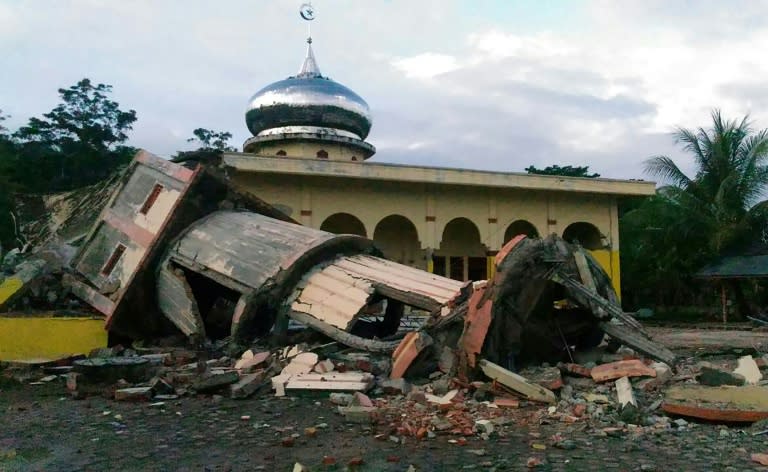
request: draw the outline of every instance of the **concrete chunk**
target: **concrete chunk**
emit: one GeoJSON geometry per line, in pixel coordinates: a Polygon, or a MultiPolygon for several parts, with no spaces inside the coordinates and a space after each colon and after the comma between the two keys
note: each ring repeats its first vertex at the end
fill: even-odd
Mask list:
{"type": "Polygon", "coordinates": [[[741,386],[745,384],[745,379],[742,375],[734,373],[708,365],[703,365],[697,378],[698,382],[703,385],[710,386],[721,386],[725,385],[736,386],[741,386]]]}
{"type": "Polygon", "coordinates": [[[142,402],[151,400],[153,395],[152,388],[150,387],[137,387],[131,388],[119,389],[115,391],[115,400],[119,401],[142,402]]]}
{"type": "Polygon", "coordinates": [[[641,376],[656,377],[656,371],[649,367],[638,359],[629,360],[614,362],[597,366],[591,370],[591,375],[594,381],[599,382],[603,382],[617,379],[623,377],[636,377],[641,376]]]}
{"type": "Polygon", "coordinates": [[[230,385],[231,397],[239,399],[246,398],[252,395],[263,383],[265,375],[265,371],[260,371],[243,376],[238,382],[230,385]]]}
{"type": "Polygon", "coordinates": [[[738,359],[738,365],[734,372],[736,374],[743,376],[747,385],[756,385],[762,379],[762,375],[756,362],[749,354],[738,359]]]}
{"type": "Polygon", "coordinates": [[[631,384],[628,377],[623,377],[615,381],[615,386],[617,394],[619,405],[623,408],[629,405],[637,408],[637,403],[635,399],[631,384]]]}
{"type": "Polygon", "coordinates": [[[344,417],[346,421],[351,423],[368,424],[374,421],[378,415],[378,410],[376,407],[356,406],[351,406],[345,407],[339,406],[338,410],[344,417]]]}
{"type": "Polygon", "coordinates": [[[225,372],[211,373],[198,379],[197,381],[193,383],[192,388],[198,392],[209,392],[221,388],[239,381],[239,377],[236,371],[223,371],[225,372]]]}

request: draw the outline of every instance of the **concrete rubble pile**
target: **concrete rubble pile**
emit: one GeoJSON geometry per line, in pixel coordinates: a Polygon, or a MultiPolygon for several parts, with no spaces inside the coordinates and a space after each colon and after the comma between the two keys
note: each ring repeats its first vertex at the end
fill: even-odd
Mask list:
{"type": "MultiPolygon", "coordinates": [[[[141,401],[159,405],[191,394],[242,399],[253,395],[316,396],[334,405],[347,422],[369,425],[382,439],[398,442],[450,434],[459,445],[465,436],[502,437],[514,425],[550,422],[593,428],[596,434],[650,434],[688,427],[687,420],[669,418],[665,414],[714,420],[752,422],[768,418],[768,392],[763,381],[764,358],[743,357],[734,365],[696,364],[690,359],[681,359],[653,340],[633,317],[622,311],[607,275],[588,252],[553,235],[540,240],[519,236],[508,242],[495,258],[495,276],[486,282],[459,282],[384,259],[370,240],[352,235],[337,235],[300,226],[252,195],[237,193],[226,184],[225,170],[204,160],[176,164],[142,152],[131,165],[69,263],[63,281],[68,290],[103,315],[113,340],[111,347],[51,364],[6,368],[4,374],[36,383],[62,382],[75,398],[102,394],[119,401],[141,401]]],[[[567,438],[541,438],[542,447],[572,447],[567,438]]]]}

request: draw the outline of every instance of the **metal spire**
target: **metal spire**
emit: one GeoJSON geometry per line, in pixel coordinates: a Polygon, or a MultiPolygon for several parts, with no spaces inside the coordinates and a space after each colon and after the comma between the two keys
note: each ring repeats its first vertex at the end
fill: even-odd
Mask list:
{"type": "Polygon", "coordinates": [[[315,17],[315,11],[310,2],[301,5],[300,10],[301,17],[308,22],[307,54],[297,75],[298,78],[317,77],[321,76],[321,73],[317,64],[312,47],[311,22],[315,17]]]}

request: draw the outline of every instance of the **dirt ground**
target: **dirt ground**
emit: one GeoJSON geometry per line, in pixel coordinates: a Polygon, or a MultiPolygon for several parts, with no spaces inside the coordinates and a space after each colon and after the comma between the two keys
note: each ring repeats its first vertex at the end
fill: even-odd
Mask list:
{"type": "Polygon", "coordinates": [[[62,380],[41,385],[3,385],[0,394],[0,470],[87,471],[291,471],[297,461],[312,471],[335,470],[383,471],[480,471],[529,470],[588,471],[767,470],[750,460],[751,453],[768,453],[768,435],[753,435],[756,429],[747,425],[722,425],[670,420],[661,423],[652,419],[664,415],[657,411],[638,426],[613,420],[588,418],[570,424],[547,414],[546,407],[532,404],[503,411],[508,423],[498,427],[487,441],[476,435],[441,434],[420,440],[393,434],[391,416],[374,425],[346,424],[324,393],[311,396],[276,398],[267,390],[243,401],[211,396],[186,397],[157,404],[117,402],[96,396],[81,400],[70,399],[62,380]]]}

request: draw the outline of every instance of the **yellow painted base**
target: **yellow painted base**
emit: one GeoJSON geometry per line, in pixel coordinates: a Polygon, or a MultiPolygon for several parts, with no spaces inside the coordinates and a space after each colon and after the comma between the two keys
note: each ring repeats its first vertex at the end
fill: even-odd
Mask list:
{"type": "Polygon", "coordinates": [[[107,346],[107,332],[104,327],[104,319],[73,317],[0,317],[0,361],[19,360],[53,360],[75,354],[87,354],[93,349],[107,346]]]}
{"type": "Polygon", "coordinates": [[[24,285],[21,279],[14,277],[7,277],[0,285],[0,306],[2,305],[14,294],[24,285]]]}
{"type": "Polygon", "coordinates": [[[592,255],[603,268],[611,279],[615,291],[619,298],[621,298],[621,285],[620,274],[619,251],[601,250],[589,251],[592,255]]]}

